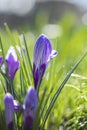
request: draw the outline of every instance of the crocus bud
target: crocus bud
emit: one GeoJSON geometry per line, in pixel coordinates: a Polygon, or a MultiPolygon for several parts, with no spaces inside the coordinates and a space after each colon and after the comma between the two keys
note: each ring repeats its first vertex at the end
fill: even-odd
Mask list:
{"type": "Polygon", "coordinates": [[[14,130],[13,119],[14,121],[14,107],[13,100],[14,100],[12,95],[9,93],[7,93],[4,98],[5,112],[6,123],[8,130],[14,130]]]}
{"type": "Polygon", "coordinates": [[[34,47],[34,57],[33,66],[33,70],[34,84],[36,90],[38,83],[39,81],[41,83],[42,78],[47,67],[51,59],[55,57],[57,55],[57,51],[53,50],[52,51],[52,46],[49,40],[46,36],[42,34],[42,36],[41,34],[39,38],[38,38],[34,47]]]}
{"type": "Polygon", "coordinates": [[[24,115],[23,116],[24,122],[23,126],[24,130],[32,130],[33,124],[34,119],[38,105],[38,100],[36,92],[34,88],[30,87],[27,94],[26,95],[24,103],[24,115]]]}
{"type": "Polygon", "coordinates": [[[8,71],[9,76],[13,81],[16,71],[19,69],[20,65],[16,52],[13,46],[11,46],[8,51],[6,57],[6,63],[8,71]]]}

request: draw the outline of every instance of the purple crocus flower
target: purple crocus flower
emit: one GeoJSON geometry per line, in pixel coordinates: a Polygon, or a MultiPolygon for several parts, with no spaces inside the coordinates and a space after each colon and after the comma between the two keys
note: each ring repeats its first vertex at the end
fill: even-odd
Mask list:
{"type": "Polygon", "coordinates": [[[24,130],[32,130],[34,118],[35,116],[38,104],[38,100],[36,92],[34,88],[30,87],[27,94],[25,98],[24,105],[24,112],[23,119],[24,117],[24,122],[23,126],[24,130]]]}
{"type": "Polygon", "coordinates": [[[12,95],[9,93],[7,93],[4,98],[5,110],[6,123],[8,130],[14,130],[13,120],[14,118],[14,105],[13,100],[14,100],[12,95]]]}
{"type": "Polygon", "coordinates": [[[11,46],[8,51],[6,57],[6,64],[8,71],[9,76],[13,81],[16,71],[19,69],[20,65],[16,52],[13,46],[11,46]]]}
{"type": "Polygon", "coordinates": [[[34,84],[36,90],[38,83],[39,81],[39,85],[40,85],[42,78],[47,67],[51,59],[52,59],[57,55],[57,51],[53,50],[52,51],[52,46],[48,38],[43,34],[41,34],[37,40],[35,45],[34,48],[34,59],[33,66],[33,70],[34,84]]]}

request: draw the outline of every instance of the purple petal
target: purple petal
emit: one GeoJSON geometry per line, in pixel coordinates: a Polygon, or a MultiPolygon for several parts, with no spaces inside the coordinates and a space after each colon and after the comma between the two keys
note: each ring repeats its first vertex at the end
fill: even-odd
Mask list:
{"type": "Polygon", "coordinates": [[[0,55],[0,65],[2,63],[3,59],[2,55],[1,57],[0,55]]]}
{"type": "Polygon", "coordinates": [[[24,130],[32,130],[33,123],[33,119],[29,116],[25,118],[25,121],[23,127],[24,130]]]}
{"type": "Polygon", "coordinates": [[[36,90],[36,87],[38,84],[39,81],[39,85],[41,83],[43,75],[44,75],[46,69],[46,65],[44,64],[43,63],[40,67],[40,69],[37,68],[36,71],[35,70],[33,75],[34,77],[34,82],[35,86],[34,84],[35,88],[36,90]]]}
{"type": "Polygon", "coordinates": [[[11,46],[8,51],[6,57],[6,63],[8,71],[9,77],[12,79],[14,79],[15,74],[18,69],[19,69],[20,65],[19,61],[17,57],[17,55],[13,46],[11,46]]]}
{"type": "Polygon", "coordinates": [[[25,98],[24,105],[25,106],[24,111],[24,117],[23,115],[24,121],[24,125],[23,123],[24,129],[29,130],[27,129],[32,128],[34,119],[38,105],[38,100],[36,92],[34,88],[30,87],[27,94],[25,98]]]}
{"type": "Polygon", "coordinates": [[[14,126],[13,122],[10,122],[8,125],[8,130],[14,130],[14,126]]]}
{"type": "Polygon", "coordinates": [[[39,67],[37,66],[41,66],[40,65],[45,63],[46,65],[47,63],[52,50],[52,47],[50,42],[46,36],[42,34],[43,35],[39,35],[41,36],[37,39],[34,49],[34,63],[36,66],[37,69],[39,67]]]}
{"type": "Polygon", "coordinates": [[[52,59],[57,56],[58,52],[56,50],[52,50],[50,57],[50,59],[52,59]]]}
{"type": "Polygon", "coordinates": [[[7,124],[8,130],[13,130],[13,126],[14,112],[14,107],[13,100],[14,100],[12,95],[9,93],[7,93],[4,98],[5,110],[6,124],[7,124]]]}
{"type": "Polygon", "coordinates": [[[34,63],[34,68],[35,70],[33,72],[34,82],[35,90],[37,85],[38,84],[39,78],[39,71],[37,67],[37,70],[35,65],[34,63]]]}
{"type": "Polygon", "coordinates": [[[15,111],[19,110],[20,106],[20,104],[15,100],[13,101],[14,105],[14,109],[15,111]]]}

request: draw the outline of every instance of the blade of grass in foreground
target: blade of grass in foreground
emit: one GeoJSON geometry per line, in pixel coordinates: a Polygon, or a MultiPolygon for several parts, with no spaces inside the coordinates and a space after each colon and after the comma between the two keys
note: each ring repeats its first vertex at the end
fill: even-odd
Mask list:
{"type": "Polygon", "coordinates": [[[5,55],[2,42],[1,37],[0,38],[0,44],[2,52],[3,60],[6,67],[5,56],[5,55]]]}
{"type": "Polygon", "coordinates": [[[10,30],[7,24],[8,23],[4,23],[5,28],[8,35],[11,41],[14,46],[16,45],[16,43],[11,31],[10,30]]]}
{"type": "Polygon", "coordinates": [[[41,108],[40,117],[39,119],[40,121],[42,117],[42,121],[43,121],[45,113],[45,107],[46,109],[49,102],[51,93],[52,93],[53,89],[53,86],[50,90],[51,91],[47,94],[49,95],[46,95],[46,98],[44,102],[43,103],[42,110],[41,108]]]}
{"type": "MultiPolygon", "coordinates": [[[[23,33],[24,42],[25,46],[28,59],[31,71],[31,73],[33,72],[32,69],[33,71],[32,66],[29,53],[26,41],[25,36],[23,33]]],[[[32,75],[33,75],[34,74],[32,74],[32,75]]]]}
{"type": "Polygon", "coordinates": [[[42,107],[46,94],[47,87],[45,87],[45,88],[42,95],[39,105],[37,111],[34,121],[33,130],[37,130],[39,125],[40,125],[40,118],[41,120],[40,115],[40,111],[42,107]],[[37,117],[38,117],[38,118],[37,119],[37,117]]]}
{"type": "Polygon", "coordinates": [[[69,78],[70,78],[71,75],[81,62],[87,54],[87,51],[78,61],[73,67],[70,71],[66,76],[62,83],[57,90],[54,95],[48,108],[45,114],[44,119],[42,125],[41,130],[43,130],[44,127],[48,117],[54,105],[54,104],[56,101],[61,92],[69,78]]]}

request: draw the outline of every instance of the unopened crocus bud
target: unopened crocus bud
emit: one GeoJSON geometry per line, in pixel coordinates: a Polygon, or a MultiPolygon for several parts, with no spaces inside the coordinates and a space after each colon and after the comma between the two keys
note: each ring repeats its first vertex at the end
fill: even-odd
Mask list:
{"type": "Polygon", "coordinates": [[[8,51],[6,57],[6,64],[8,71],[9,76],[13,81],[16,71],[19,69],[20,65],[16,52],[13,46],[11,46],[8,51]]]}
{"type": "Polygon", "coordinates": [[[5,112],[6,123],[8,130],[14,130],[14,126],[13,122],[14,118],[14,105],[13,100],[14,100],[12,95],[9,93],[7,93],[4,98],[5,112]]]}
{"type": "Polygon", "coordinates": [[[55,57],[57,55],[57,51],[53,50],[52,51],[52,46],[48,38],[43,34],[42,35],[41,34],[39,38],[38,38],[34,47],[34,57],[33,66],[33,70],[34,84],[36,90],[38,83],[39,82],[40,82],[40,84],[43,77],[45,71],[51,59],[55,57]]]}
{"type": "Polygon", "coordinates": [[[34,119],[38,105],[38,100],[36,92],[34,88],[30,87],[27,94],[26,95],[24,103],[24,113],[23,118],[24,122],[23,127],[24,130],[32,130],[34,119]]]}

